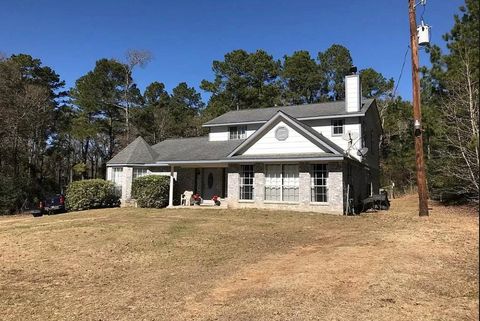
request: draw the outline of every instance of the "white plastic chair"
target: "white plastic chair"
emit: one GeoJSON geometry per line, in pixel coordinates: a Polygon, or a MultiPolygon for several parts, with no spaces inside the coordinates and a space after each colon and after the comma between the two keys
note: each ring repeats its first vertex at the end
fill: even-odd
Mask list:
{"type": "Polygon", "coordinates": [[[193,195],[193,191],[186,191],[182,194],[181,195],[181,202],[180,204],[184,206],[190,206],[191,204],[191,199],[193,195]]]}

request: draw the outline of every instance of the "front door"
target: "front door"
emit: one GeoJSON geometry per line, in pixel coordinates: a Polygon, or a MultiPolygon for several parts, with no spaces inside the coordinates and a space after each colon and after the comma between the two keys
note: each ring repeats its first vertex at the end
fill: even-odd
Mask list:
{"type": "Polygon", "coordinates": [[[224,178],[224,172],[223,168],[203,168],[202,190],[201,197],[206,200],[210,200],[215,195],[222,197],[223,192],[224,178]]]}

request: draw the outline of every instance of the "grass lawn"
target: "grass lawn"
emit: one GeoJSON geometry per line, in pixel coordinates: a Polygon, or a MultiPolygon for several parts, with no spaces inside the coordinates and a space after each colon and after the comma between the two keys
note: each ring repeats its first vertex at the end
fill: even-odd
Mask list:
{"type": "Polygon", "coordinates": [[[391,211],[365,214],[356,217],[250,210],[188,210],[112,209],[85,211],[38,218],[20,216],[0,217],[0,320],[390,320],[478,320],[479,219],[476,211],[465,208],[432,205],[431,217],[419,218],[416,214],[416,197],[393,200],[391,211]]]}

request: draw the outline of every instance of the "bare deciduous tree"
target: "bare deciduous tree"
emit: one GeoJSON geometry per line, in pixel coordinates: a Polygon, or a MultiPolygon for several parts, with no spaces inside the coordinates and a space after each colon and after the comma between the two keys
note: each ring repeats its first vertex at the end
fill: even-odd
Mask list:
{"type": "Polygon", "coordinates": [[[152,58],[151,52],[147,50],[141,50],[131,49],[126,52],[126,56],[124,64],[126,73],[125,80],[124,96],[125,104],[124,108],[125,112],[126,139],[127,143],[131,142],[130,141],[130,110],[132,102],[130,92],[132,88],[132,75],[134,68],[138,66],[144,68],[152,58]]]}

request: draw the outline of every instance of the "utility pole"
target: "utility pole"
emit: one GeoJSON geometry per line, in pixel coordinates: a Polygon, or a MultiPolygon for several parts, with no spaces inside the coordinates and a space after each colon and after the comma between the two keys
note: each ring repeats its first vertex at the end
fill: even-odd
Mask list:
{"type": "Polygon", "coordinates": [[[415,156],[416,164],[417,184],[419,200],[419,216],[428,216],[428,205],[425,168],[423,150],[423,135],[421,115],[420,96],[420,82],[418,74],[419,68],[418,48],[417,29],[415,9],[415,0],[409,0],[410,41],[411,45],[412,71],[413,97],[414,132],[415,140],[415,156]]]}

